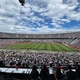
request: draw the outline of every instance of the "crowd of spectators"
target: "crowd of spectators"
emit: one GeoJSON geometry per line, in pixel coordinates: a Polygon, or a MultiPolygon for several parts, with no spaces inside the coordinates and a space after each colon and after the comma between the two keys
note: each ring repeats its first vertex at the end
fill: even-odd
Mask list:
{"type": "Polygon", "coordinates": [[[32,69],[31,75],[30,79],[31,77],[31,80],[80,80],[80,65],[78,65],[75,71],[72,70],[71,65],[67,66],[68,68],[68,70],[65,74],[63,69],[63,72],[61,72],[61,67],[59,64],[57,67],[55,74],[51,74],[49,73],[50,69],[51,68],[53,72],[53,67],[51,65],[53,64],[50,64],[50,68],[49,68],[45,65],[44,64],[41,70],[40,75],[37,70],[37,67],[34,65],[32,69]]]}
{"type": "Polygon", "coordinates": [[[0,50],[0,67],[6,66],[12,68],[14,67],[19,68],[29,68],[27,67],[32,66],[32,70],[31,74],[28,79],[29,80],[80,80],[80,67],[79,63],[80,61],[80,54],[75,52],[74,53],[72,52],[50,52],[34,51],[28,51],[12,50],[0,50]],[[64,71],[63,67],[61,66],[66,65],[67,65],[67,71],[64,71]],[[76,69],[75,67],[76,70],[73,71],[71,67],[71,66],[75,65],[76,65],[76,69]],[[38,66],[42,66],[40,72],[37,71],[38,67],[38,66]],[[56,69],[54,70],[53,66],[56,66],[56,69]],[[1,63],[2,62],[4,63],[1,63]]]}
{"type": "Polygon", "coordinates": [[[4,61],[2,62],[6,65],[4,66],[11,66],[9,67],[14,66],[15,67],[17,65],[21,65],[18,67],[24,67],[34,65],[34,64],[40,66],[40,65],[44,65],[44,64],[48,66],[51,62],[55,67],[57,64],[66,65],[70,65],[68,64],[74,65],[75,65],[75,64],[80,62],[80,54],[76,52],[48,52],[34,51],[20,51],[16,50],[18,51],[10,50],[6,51],[8,50],[5,51],[0,51],[0,61],[4,61]]]}
{"type": "Polygon", "coordinates": [[[79,37],[80,38],[79,34],[80,36],[80,32],[74,32],[62,33],[48,34],[20,34],[8,33],[4,33],[0,32],[0,37],[3,38],[64,38],[75,37],[79,37]]]}

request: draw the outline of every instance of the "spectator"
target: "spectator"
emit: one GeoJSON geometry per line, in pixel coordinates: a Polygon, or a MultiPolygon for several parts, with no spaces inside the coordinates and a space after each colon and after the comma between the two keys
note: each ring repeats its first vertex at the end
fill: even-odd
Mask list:
{"type": "Polygon", "coordinates": [[[49,75],[50,79],[51,80],[55,80],[54,75],[54,70],[52,66],[52,63],[50,63],[49,72],[50,77],[49,75]]]}
{"type": "Polygon", "coordinates": [[[38,70],[37,72],[37,67],[34,65],[32,69],[31,75],[31,79],[34,80],[38,80],[39,74],[38,70]]]}
{"type": "Polygon", "coordinates": [[[22,66],[21,62],[18,62],[17,66],[18,68],[22,68],[22,66]]]}
{"type": "Polygon", "coordinates": [[[62,74],[60,68],[58,67],[56,71],[55,78],[57,80],[64,80],[64,74],[62,74]]]}
{"type": "Polygon", "coordinates": [[[69,71],[66,73],[68,80],[76,80],[77,78],[76,72],[72,71],[71,69],[72,69],[70,65],[68,67],[69,71]]]}
{"type": "Polygon", "coordinates": [[[51,63],[49,69],[49,74],[54,74],[53,68],[51,63]]]}
{"type": "Polygon", "coordinates": [[[79,80],[80,80],[80,65],[78,65],[76,70],[77,78],[79,80]]]}
{"type": "Polygon", "coordinates": [[[48,80],[49,78],[49,71],[46,65],[44,65],[40,73],[40,76],[42,80],[48,80]]]}

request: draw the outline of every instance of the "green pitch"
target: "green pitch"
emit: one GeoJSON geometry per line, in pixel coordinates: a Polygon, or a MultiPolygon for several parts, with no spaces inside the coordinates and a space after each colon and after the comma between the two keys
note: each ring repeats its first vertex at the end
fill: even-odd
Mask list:
{"type": "Polygon", "coordinates": [[[63,44],[57,44],[43,43],[18,43],[20,44],[15,44],[8,46],[1,47],[1,49],[21,49],[34,50],[41,50],[54,51],[78,51],[75,49],[70,47],[63,44]]]}

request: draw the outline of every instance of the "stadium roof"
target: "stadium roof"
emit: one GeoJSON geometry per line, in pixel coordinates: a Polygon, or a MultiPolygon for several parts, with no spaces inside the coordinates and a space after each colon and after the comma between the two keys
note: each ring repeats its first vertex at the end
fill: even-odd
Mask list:
{"type": "Polygon", "coordinates": [[[33,33],[37,34],[41,33],[39,34],[46,34],[44,33],[48,34],[59,33],[69,32],[73,32],[80,31],[80,0],[25,0],[25,5],[23,6],[22,7],[18,0],[0,0],[0,32],[15,33],[28,34],[26,33],[30,34],[34,34],[33,33]]]}

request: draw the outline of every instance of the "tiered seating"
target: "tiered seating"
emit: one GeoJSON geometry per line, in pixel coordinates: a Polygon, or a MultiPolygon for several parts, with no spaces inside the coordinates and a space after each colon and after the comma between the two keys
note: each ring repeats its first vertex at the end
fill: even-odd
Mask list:
{"type": "Polygon", "coordinates": [[[58,42],[58,43],[64,43],[69,45],[74,45],[74,46],[77,45],[78,47],[80,47],[80,45],[78,43],[79,43],[79,39],[80,39],[80,32],[71,32],[71,33],[60,33],[60,34],[13,34],[13,33],[2,33],[2,32],[0,32],[0,45],[4,45],[4,44],[13,44],[18,42],[28,42],[28,41],[31,41],[31,42],[58,42]],[[4,39],[4,40],[3,40],[4,39]],[[77,44],[78,44],[78,45],[77,44]]]}

